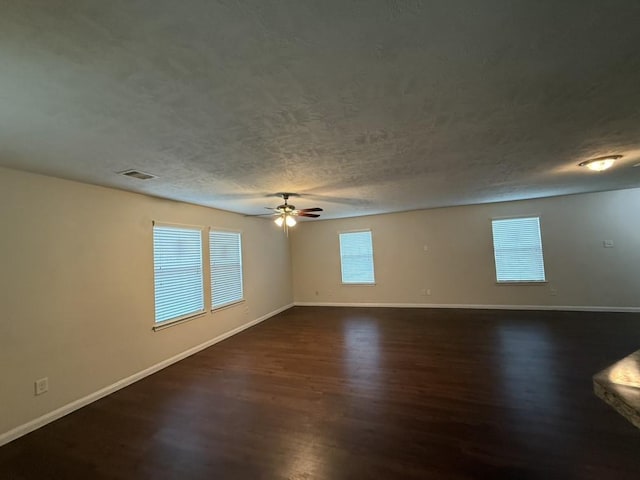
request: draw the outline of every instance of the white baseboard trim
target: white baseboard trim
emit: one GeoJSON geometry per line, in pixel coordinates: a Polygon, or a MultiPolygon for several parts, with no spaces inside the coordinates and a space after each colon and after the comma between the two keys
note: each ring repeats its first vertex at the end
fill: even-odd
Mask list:
{"type": "Polygon", "coordinates": [[[4,445],[68,414],[140,380],[194,354],[276,315],[294,306],[293,302],[227,332],[165,360],[90,394],[65,405],[51,412],[45,414],[31,421],[0,434],[0,446],[4,445]]]}
{"type": "Polygon", "coordinates": [[[338,307],[380,307],[403,308],[427,308],[450,309],[484,309],[507,310],[539,310],[562,311],[610,312],[619,312],[636,313],[640,312],[640,307],[588,306],[570,306],[548,305],[498,305],[476,304],[430,304],[408,303],[347,303],[325,302],[295,302],[294,306],[315,306],[338,307]]]}

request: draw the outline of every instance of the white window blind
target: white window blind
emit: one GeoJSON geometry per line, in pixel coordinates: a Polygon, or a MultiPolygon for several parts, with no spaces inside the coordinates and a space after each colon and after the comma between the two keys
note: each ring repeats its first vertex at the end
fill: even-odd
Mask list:
{"type": "Polygon", "coordinates": [[[372,237],[371,231],[362,231],[358,232],[339,233],[342,279],[342,283],[349,284],[372,284],[375,282],[374,271],[372,237]]]}
{"type": "Polygon", "coordinates": [[[241,234],[236,232],[211,231],[209,235],[210,245],[211,287],[212,308],[219,308],[223,306],[238,302],[243,299],[243,286],[241,240],[241,234]]]}
{"type": "Polygon", "coordinates": [[[203,265],[202,260],[202,237],[201,230],[196,228],[165,226],[154,225],[153,230],[154,251],[155,309],[155,323],[184,318],[204,311],[203,265]]]}
{"type": "Polygon", "coordinates": [[[531,217],[527,218],[520,218],[492,220],[494,252],[497,280],[499,282],[545,282],[545,274],[539,217],[531,217]]]}

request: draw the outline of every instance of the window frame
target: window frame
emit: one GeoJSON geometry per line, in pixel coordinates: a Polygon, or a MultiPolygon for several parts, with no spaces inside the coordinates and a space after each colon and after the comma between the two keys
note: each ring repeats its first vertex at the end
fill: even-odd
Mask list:
{"type": "Polygon", "coordinates": [[[207,307],[205,291],[205,265],[204,261],[205,253],[205,240],[204,235],[206,227],[199,225],[193,225],[164,222],[152,221],[152,249],[153,271],[154,315],[154,321],[153,330],[155,331],[203,316],[207,313],[207,307]],[[157,320],[157,291],[156,287],[157,283],[156,266],[156,235],[155,237],[156,228],[178,229],[196,231],[200,233],[200,277],[201,275],[200,287],[202,294],[202,309],[193,311],[160,321],[157,320]]]}
{"type": "Polygon", "coordinates": [[[508,216],[492,217],[490,226],[491,230],[491,244],[493,257],[494,277],[496,285],[505,286],[505,285],[518,286],[538,286],[548,284],[547,271],[545,263],[544,246],[542,239],[542,215],[538,214],[529,214],[527,215],[520,215],[508,216]],[[496,255],[496,251],[495,238],[493,226],[495,221],[515,220],[524,219],[531,219],[534,218],[538,220],[538,233],[540,241],[540,249],[542,260],[542,271],[544,279],[542,280],[498,280],[498,267],[496,255]]]}
{"type": "Polygon", "coordinates": [[[359,229],[342,231],[338,231],[338,244],[340,263],[340,271],[341,285],[346,286],[376,286],[375,263],[374,243],[373,232],[371,228],[366,228],[364,229],[359,229]],[[370,282],[359,281],[355,282],[344,282],[344,270],[342,248],[342,240],[341,242],[342,235],[364,233],[366,232],[370,233],[371,247],[371,271],[373,280],[370,282]]]}
{"type": "Polygon", "coordinates": [[[211,304],[211,312],[225,309],[245,302],[244,273],[243,231],[228,229],[223,228],[211,227],[207,235],[209,251],[209,257],[208,261],[210,286],[209,297],[211,304]],[[213,253],[214,247],[213,249],[212,235],[217,232],[218,233],[234,234],[238,236],[239,250],[239,261],[240,283],[241,298],[237,299],[218,305],[214,305],[214,266],[213,261],[214,257],[213,253]]]}

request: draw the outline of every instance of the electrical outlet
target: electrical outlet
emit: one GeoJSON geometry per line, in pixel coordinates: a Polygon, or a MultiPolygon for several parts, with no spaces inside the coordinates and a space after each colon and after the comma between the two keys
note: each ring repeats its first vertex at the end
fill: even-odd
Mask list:
{"type": "Polygon", "coordinates": [[[34,383],[35,389],[35,395],[40,395],[46,393],[48,390],[48,377],[47,377],[36,380],[34,383]]]}
{"type": "Polygon", "coordinates": [[[557,296],[558,290],[554,288],[550,288],[550,290],[549,291],[551,296],[557,296]]]}
{"type": "Polygon", "coordinates": [[[426,295],[429,296],[431,295],[431,289],[426,289],[426,295]]]}
{"type": "Polygon", "coordinates": [[[604,248],[612,248],[614,247],[614,243],[613,240],[604,240],[602,243],[604,248]]]}

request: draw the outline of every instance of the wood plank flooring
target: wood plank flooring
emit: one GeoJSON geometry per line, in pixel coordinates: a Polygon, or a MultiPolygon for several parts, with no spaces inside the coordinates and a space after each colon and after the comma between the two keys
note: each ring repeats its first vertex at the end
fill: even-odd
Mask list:
{"type": "Polygon", "coordinates": [[[640,479],[640,432],[592,394],[591,375],[640,347],[640,315],[602,313],[296,307],[0,448],[0,478],[5,479],[534,479],[640,479]]]}

